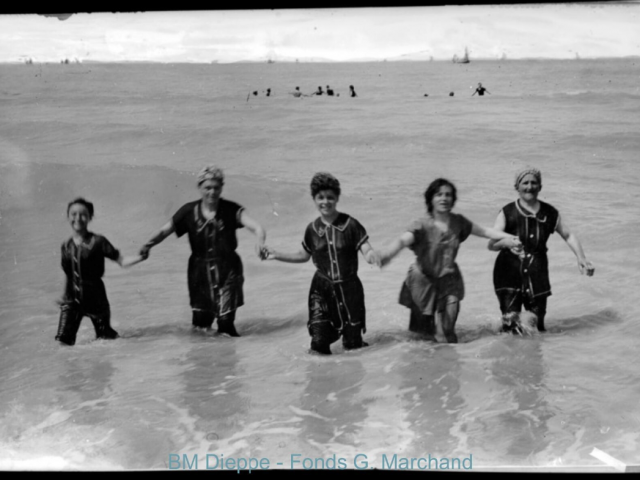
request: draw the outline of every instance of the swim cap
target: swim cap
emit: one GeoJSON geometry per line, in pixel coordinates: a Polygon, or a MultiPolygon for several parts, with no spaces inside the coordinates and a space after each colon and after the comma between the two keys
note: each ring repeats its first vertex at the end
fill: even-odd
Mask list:
{"type": "Polygon", "coordinates": [[[534,175],[541,185],[541,173],[538,169],[531,167],[526,167],[521,170],[516,174],[515,179],[515,184],[514,186],[517,191],[519,184],[525,176],[529,174],[534,175]]]}
{"type": "Polygon", "coordinates": [[[217,180],[224,184],[224,175],[221,169],[214,165],[210,165],[205,167],[198,173],[197,180],[198,187],[204,182],[208,180],[217,180]]]}

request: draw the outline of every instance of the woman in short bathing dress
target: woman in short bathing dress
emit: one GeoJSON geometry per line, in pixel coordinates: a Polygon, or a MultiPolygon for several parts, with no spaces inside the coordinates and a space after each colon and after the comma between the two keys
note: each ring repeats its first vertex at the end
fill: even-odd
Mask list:
{"type": "Polygon", "coordinates": [[[188,284],[192,314],[192,325],[197,328],[210,329],[217,318],[218,324],[218,332],[235,337],[240,337],[234,325],[237,309],[244,304],[243,289],[243,267],[240,257],[236,252],[237,244],[236,230],[246,226],[257,238],[256,253],[260,258],[266,234],[265,230],[246,213],[243,207],[236,203],[221,197],[224,181],[224,174],[220,168],[210,165],[201,170],[196,180],[202,198],[186,204],[179,209],[168,223],[142,247],[140,254],[148,255],[149,250],[173,233],[180,237],[187,233],[192,252],[188,265],[188,284]]]}
{"type": "Polygon", "coordinates": [[[411,248],[416,255],[416,262],[411,265],[401,290],[399,302],[411,310],[409,330],[423,334],[430,340],[435,340],[435,315],[440,313],[444,335],[449,343],[457,343],[455,327],[459,311],[459,303],[464,297],[464,283],[455,259],[460,245],[471,234],[482,237],[500,239],[514,247],[519,245],[519,240],[513,236],[490,228],[480,227],[463,216],[451,211],[457,199],[456,187],[448,180],[440,178],[431,183],[424,194],[428,215],[413,222],[409,229],[386,250],[379,254],[382,265],[386,265],[405,247],[411,248]]]}
{"type": "Polygon", "coordinates": [[[115,339],[119,334],[110,326],[110,307],[102,279],[105,268],[105,258],[115,261],[122,267],[128,267],[144,260],[143,256],[122,257],[119,251],[103,236],[89,231],[88,226],[94,215],[94,205],[83,198],[77,198],[68,204],[67,217],[73,231],[72,237],[63,243],[61,249],[61,265],[66,277],[65,291],[60,302],[60,314],[58,330],[55,339],[66,345],[74,345],[83,316],[88,316],[92,322],[98,339],[115,339]]]}
{"type": "Polygon", "coordinates": [[[347,214],[338,211],[336,207],[341,193],[340,182],[330,173],[316,173],[311,182],[311,195],[320,214],[318,218],[307,226],[302,244],[302,249],[295,253],[283,253],[270,248],[266,249],[268,259],[292,263],[305,263],[311,258],[317,269],[311,284],[308,301],[309,316],[308,327],[311,338],[311,351],[323,354],[331,354],[330,345],[342,337],[344,349],[356,349],[367,345],[362,338],[362,333],[366,331],[366,320],[363,285],[357,275],[358,265],[358,252],[362,253],[366,261],[371,264],[378,264],[377,255],[369,243],[369,238],[365,229],[356,219],[347,214]]]}
{"type": "Polygon", "coordinates": [[[497,257],[494,268],[494,286],[502,314],[521,311],[523,307],[537,316],[537,326],[539,331],[545,331],[544,321],[547,307],[547,298],[551,295],[546,244],[550,235],[556,230],[569,246],[576,256],[581,273],[592,276],[595,269],[585,256],[580,240],[562,221],[558,210],[549,204],[538,200],[538,195],[542,187],[540,170],[528,167],[516,173],[514,186],[519,195],[517,200],[507,205],[499,212],[494,228],[519,237],[523,247],[513,249],[508,243],[493,240],[489,242],[489,249],[500,252],[497,257]]]}

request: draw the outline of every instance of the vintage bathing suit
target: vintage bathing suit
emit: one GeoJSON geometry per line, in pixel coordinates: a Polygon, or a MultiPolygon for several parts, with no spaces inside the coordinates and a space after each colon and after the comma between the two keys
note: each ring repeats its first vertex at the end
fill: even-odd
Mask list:
{"type": "Polygon", "coordinates": [[[64,242],[61,247],[61,265],[66,277],[65,291],[61,303],[61,308],[58,331],[55,339],[69,345],[74,345],[81,321],[84,316],[90,317],[95,329],[97,338],[115,338],[119,335],[110,327],[110,307],[102,279],[105,268],[105,257],[117,262],[121,254],[105,237],[90,232],[88,242],[83,241],[77,246],[72,238],[64,242]]]}

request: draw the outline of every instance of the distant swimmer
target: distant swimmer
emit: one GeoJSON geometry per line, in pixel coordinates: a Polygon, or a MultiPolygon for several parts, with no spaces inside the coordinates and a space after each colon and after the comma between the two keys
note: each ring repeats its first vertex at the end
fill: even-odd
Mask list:
{"type": "Polygon", "coordinates": [[[353,85],[351,85],[349,86],[350,92],[350,96],[353,97],[357,97],[357,95],[356,93],[353,85]]]}
{"type": "Polygon", "coordinates": [[[485,92],[490,93],[485,87],[483,87],[481,83],[478,83],[478,86],[472,95],[473,97],[477,92],[479,96],[483,96],[485,92]]]}
{"type": "Polygon", "coordinates": [[[326,94],[329,96],[334,96],[334,90],[329,87],[331,86],[327,85],[326,88],[326,94]]]}
{"type": "Polygon", "coordinates": [[[451,97],[455,96],[454,95],[454,92],[450,92],[449,95],[451,97]]]}
{"type": "Polygon", "coordinates": [[[300,91],[299,86],[295,87],[295,91],[289,93],[295,97],[300,98],[304,96],[309,96],[307,95],[306,95],[301,92],[300,91]]]}
{"type": "Polygon", "coordinates": [[[311,95],[322,95],[326,92],[323,91],[321,86],[318,86],[318,90],[312,93],[314,94],[311,95]]]}
{"type": "Polygon", "coordinates": [[[424,97],[427,97],[430,96],[426,93],[425,92],[424,97]]]}
{"type": "Polygon", "coordinates": [[[256,96],[258,95],[258,91],[253,91],[253,95],[256,96]]]}
{"type": "Polygon", "coordinates": [[[266,96],[269,97],[271,93],[271,89],[269,87],[266,91],[266,96]]]}

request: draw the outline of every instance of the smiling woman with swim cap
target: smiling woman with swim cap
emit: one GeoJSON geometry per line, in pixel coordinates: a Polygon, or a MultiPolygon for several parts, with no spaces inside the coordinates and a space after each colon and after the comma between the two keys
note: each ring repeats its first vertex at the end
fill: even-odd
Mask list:
{"type": "Polygon", "coordinates": [[[489,250],[500,251],[494,266],[494,288],[500,304],[502,315],[512,312],[520,312],[522,307],[536,315],[538,319],[538,331],[545,331],[544,320],[546,313],[547,297],[551,295],[546,244],[550,235],[557,231],[566,242],[576,256],[581,273],[592,276],[595,269],[585,256],[580,240],[562,221],[558,210],[537,198],[542,187],[541,172],[537,169],[528,167],[516,173],[514,186],[519,195],[517,200],[507,205],[499,212],[494,228],[518,236],[522,243],[522,248],[514,249],[502,241],[489,241],[489,250]]]}

